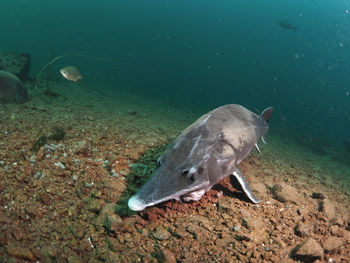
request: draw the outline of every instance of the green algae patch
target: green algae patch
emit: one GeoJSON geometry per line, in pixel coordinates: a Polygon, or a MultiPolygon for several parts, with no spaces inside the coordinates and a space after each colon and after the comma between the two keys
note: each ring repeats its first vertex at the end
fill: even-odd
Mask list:
{"type": "Polygon", "coordinates": [[[35,153],[37,153],[41,147],[42,147],[50,141],[48,140],[54,140],[57,142],[64,139],[65,134],[65,130],[63,128],[59,127],[55,127],[54,126],[53,131],[50,135],[46,136],[47,135],[41,135],[34,143],[31,148],[31,151],[35,153]]]}
{"type": "Polygon", "coordinates": [[[63,140],[65,135],[65,130],[61,127],[54,127],[53,129],[53,133],[47,137],[49,138],[47,139],[55,140],[57,142],[63,140]]]}
{"type": "Polygon", "coordinates": [[[35,153],[37,153],[41,147],[43,147],[48,141],[48,137],[44,135],[43,135],[39,137],[35,142],[31,148],[31,151],[35,153]]]}
{"type": "Polygon", "coordinates": [[[164,152],[167,147],[167,144],[163,144],[157,147],[152,148],[145,152],[143,156],[139,159],[137,163],[133,164],[130,168],[130,173],[126,177],[127,190],[122,194],[115,207],[115,212],[119,215],[123,217],[129,216],[136,213],[128,208],[128,201],[131,196],[136,193],[139,188],[143,185],[152,174],[156,167],[157,161],[160,155],[164,152]]]}

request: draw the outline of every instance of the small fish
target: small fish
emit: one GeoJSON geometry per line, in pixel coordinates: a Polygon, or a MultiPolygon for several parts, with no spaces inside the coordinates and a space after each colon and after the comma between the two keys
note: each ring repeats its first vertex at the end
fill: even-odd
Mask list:
{"type": "Polygon", "coordinates": [[[76,82],[80,81],[83,77],[81,73],[79,71],[77,67],[72,66],[68,66],[61,69],[60,72],[64,78],[65,78],[70,81],[75,82],[76,82]]]}
{"type": "Polygon", "coordinates": [[[298,27],[293,26],[291,23],[286,20],[282,20],[284,21],[279,21],[277,24],[282,28],[286,30],[292,30],[296,32],[297,28],[298,27]]]}

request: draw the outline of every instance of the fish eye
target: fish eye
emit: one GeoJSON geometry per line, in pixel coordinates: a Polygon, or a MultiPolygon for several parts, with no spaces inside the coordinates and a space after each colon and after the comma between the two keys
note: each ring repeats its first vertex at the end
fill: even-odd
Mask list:
{"type": "Polygon", "coordinates": [[[182,171],[182,175],[188,176],[187,175],[189,174],[189,170],[184,170],[182,171]]]}

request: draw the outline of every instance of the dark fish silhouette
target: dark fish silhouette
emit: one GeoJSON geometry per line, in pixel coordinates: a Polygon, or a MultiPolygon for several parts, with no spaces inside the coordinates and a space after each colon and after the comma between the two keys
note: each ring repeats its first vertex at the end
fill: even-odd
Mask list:
{"type": "Polygon", "coordinates": [[[292,30],[296,32],[297,28],[298,27],[293,26],[290,22],[286,20],[283,20],[277,23],[281,28],[282,28],[286,30],[292,30]]]}
{"type": "Polygon", "coordinates": [[[242,106],[235,104],[230,104],[219,107],[204,115],[182,132],[168,148],[158,160],[158,167],[154,173],[138,192],[129,199],[128,205],[131,210],[140,211],[150,206],[169,200],[173,199],[187,202],[193,200],[198,201],[206,191],[208,191],[217,183],[222,179],[232,174],[237,178],[244,191],[252,202],[257,203],[261,202],[253,195],[248,184],[238,168],[238,164],[247,156],[254,146],[259,150],[257,143],[260,138],[264,141],[264,137],[268,130],[268,122],[272,114],[273,108],[270,107],[263,111],[261,115],[255,114],[242,106]]]}

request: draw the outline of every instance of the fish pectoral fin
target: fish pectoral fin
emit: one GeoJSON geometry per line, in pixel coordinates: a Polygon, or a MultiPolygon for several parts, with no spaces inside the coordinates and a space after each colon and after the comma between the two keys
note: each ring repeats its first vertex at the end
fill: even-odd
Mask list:
{"type": "Polygon", "coordinates": [[[246,181],[244,177],[238,168],[237,167],[233,173],[233,174],[237,179],[241,186],[243,190],[251,201],[256,204],[257,204],[261,201],[260,200],[256,198],[252,192],[252,191],[249,186],[247,181],[246,181]]]}
{"type": "Polygon", "coordinates": [[[256,142],[255,146],[258,153],[260,154],[260,150],[257,143],[256,142]]]}

